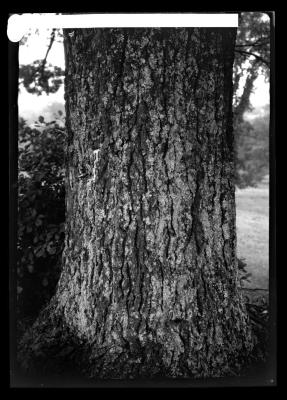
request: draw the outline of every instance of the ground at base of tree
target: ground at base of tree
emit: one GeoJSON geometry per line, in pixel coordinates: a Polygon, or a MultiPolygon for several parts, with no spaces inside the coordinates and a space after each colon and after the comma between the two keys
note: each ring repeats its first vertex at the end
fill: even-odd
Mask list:
{"type": "MultiPolygon", "coordinates": [[[[102,385],[108,382],[112,385],[116,382],[120,384],[135,382],[142,382],[146,381],[155,382],[163,381],[168,383],[170,381],[179,384],[188,382],[209,381],[213,382],[212,378],[172,378],[159,374],[151,378],[147,375],[134,378],[119,379],[108,376],[104,379],[89,378],[87,373],[83,371],[81,366],[90,350],[82,343],[76,343],[68,331],[59,341],[56,347],[51,346],[46,348],[47,352],[44,357],[39,352],[39,363],[34,370],[28,372],[18,367],[11,379],[12,386],[19,387],[34,385],[70,387],[95,385],[102,385]]],[[[250,296],[250,292],[244,292],[246,300],[246,305],[252,327],[253,333],[256,339],[254,348],[250,358],[240,372],[231,371],[229,375],[225,377],[217,377],[216,380],[227,380],[231,384],[238,379],[264,378],[267,373],[268,376],[269,342],[270,335],[269,328],[269,309],[268,302],[265,295],[255,297],[250,296]]],[[[26,330],[30,329],[27,325],[26,330]]]]}

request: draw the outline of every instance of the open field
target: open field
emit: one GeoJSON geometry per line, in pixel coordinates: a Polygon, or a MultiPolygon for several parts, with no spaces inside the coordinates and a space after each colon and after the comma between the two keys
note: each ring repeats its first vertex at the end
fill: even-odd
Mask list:
{"type": "Polygon", "coordinates": [[[268,184],[262,184],[257,188],[236,189],[236,196],[237,242],[237,247],[238,257],[245,260],[247,264],[247,270],[252,273],[249,284],[246,284],[247,287],[261,288],[268,289],[269,261],[269,191],[268,184]]]}

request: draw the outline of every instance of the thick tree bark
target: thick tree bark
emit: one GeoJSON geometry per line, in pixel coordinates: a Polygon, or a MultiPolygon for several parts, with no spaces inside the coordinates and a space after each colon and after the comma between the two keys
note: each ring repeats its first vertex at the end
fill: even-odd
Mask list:
{"type": "MultiPolygon", "coordinates": [[[[63,268],[56,294],[46,315],[41,317],[24,341],[22,359],[29,360],[27,347],[34,348],[36,335],[39,348],[46,342],[43,324],[67,332],[87,349],[80,368],[89,376],[115,378],[152,376],[181,377],[220,376],[229,374],[240,366],[252,348],[252,338],[245,309],[237,287],[237,275],[232,118],[232,72],[235,29],[174,29],[105,29],[75,30],[73,36],[65,31],[66,73],[67,167],[66,198],[66,241],[63,259],[63,268]]],[[[54,332],[49,343],[57,340],[54,332]]]]}

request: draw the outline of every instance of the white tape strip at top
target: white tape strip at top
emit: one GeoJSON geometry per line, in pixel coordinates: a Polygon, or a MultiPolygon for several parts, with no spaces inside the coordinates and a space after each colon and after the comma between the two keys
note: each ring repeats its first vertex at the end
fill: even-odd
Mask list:
{"type": "Polygon", "coordinates": [[[129,28],[146,28],[169,27],[238,27],[238,13],[212,13],[208,14],[196,13],[172,13],[116,14],[105,13],[74,15],[58,15],[50,13],[42,14],[30,14],[26,13],[21,15],[15,14],[9,18],[7,32],[8,38],[13,42],[20,41],[30,28],[109,28],[116,27],[120,28],[124,27],[129,28]]]}

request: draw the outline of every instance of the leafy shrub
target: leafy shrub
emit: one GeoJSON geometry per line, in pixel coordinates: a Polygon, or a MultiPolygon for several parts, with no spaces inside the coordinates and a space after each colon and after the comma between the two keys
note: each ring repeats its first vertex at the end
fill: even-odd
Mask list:
{"type": "Polygon", "coordinates": [[[60,67],[54,66],[50,64],[43,64],[43,60],[36,60],[31,64],[21,65],[19,69],[19,83],[24,85],[27,92],[40,95],[44,92],[48,94],[57,92],[60,87],[63,83],[64,71],[60,67]]]}
{"type": "Polygon", "coordinates": [[[244,259],[239,259],[238,257],[238,262],[239,278],[240,286],[243,287],[245,282],[250,282],[250,279],[249,279],[252,275],[251,273],[247,271],[247,265],[244,259]]]}
{"type": "Polygon", "coordinates": [[[267,114],[263,117],[259,117],[253,120],[252,123],[245,121],[234,127],[236,158],[236,185],[241,188],[249,186],[256,186],[263,178],[263,177],[269,173],[269,115],[267,114]]]}
{"type": "Polygon", "coordinates": [[[36,316],[40,308],[52,297],[59,276],[64,239],[65,201],[64,182],[64,143],[65,131],[56,122],[46,123],[43,117],[39,117],[38,128],[28,127],[23,119],[19,120],[18,141],[18,225],[17,250],[17,310],[21,319],[36,316]]]}

